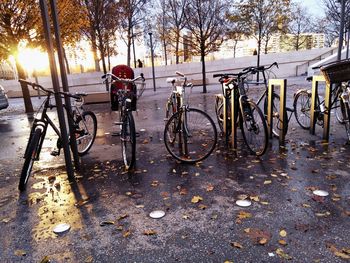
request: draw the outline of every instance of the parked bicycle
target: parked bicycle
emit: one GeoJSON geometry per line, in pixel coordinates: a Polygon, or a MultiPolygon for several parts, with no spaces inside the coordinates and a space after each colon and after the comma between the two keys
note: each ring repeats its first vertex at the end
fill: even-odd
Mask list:
{"type": "Polygon", "coordinates": [[[173,88],[169,97],[166,103],[166,122],[164,132],[164,141],[167,151],[176,159],[185,163],[194,163],[206,159],[213,151],[217,142],[217,131],[214,123],[208,114],[201,110],[195,108],[191,108],[186,100],[185,93],[186,89],[194,87],[191,83],[187,83],[187,77],[182,73],[176,72],[177,75],[181,77],[182,85],[180,86],[175,86],[176,79],[173,80],[173,88]]]}
{"type": "MultiPolygon", "coordinates": [[[[22,79],[18,81],[33,87],[33,89],[42,91],[46,94],[46,98],[37,112],[36,116],[32,125],[30,135],[24,156],[25,160],[22,170],[18,187],[20,191],[24,191],[33,167],[34,161],[38,161],[45,137],[49,126],[54,130],[58,137],[56,144],[57,148],[51,152],[51,155],[56,156],[60,155],[60,152],[63,146],[60,130],[54,123],[48,115],[46,111],[58,107],[51,102],[52,96],[55,92],[47,89],[38,84],[26,81],[22,79]]],[[[72,112],[70,113],[67,109],[66,105],[62,105],[66,111],[67,117],[74,123],[74,134],[77,144],[78,154],[81,156],[87,153],[93,145],[96,136],[97,126],[97,120],[95,114],[90,111],[85,111],[82,107],[84,103],[83,97],[87,95],[83,93],[72,94],[67,92],[57,92],[62,97],[69,97],[73,99],[72,112]]]]}
{"type": "Polygon", "coordinates": [[[128,172],[134,168],[136,159],[136,131],[135,124],[133,116],[132,111],[136,106],[136,87],[135,82],[140,79],[144,80],[143,76],[141,75],[133,79],[120,78],[111,73],[107,73],[101,77],[107,81],[112,80],[110,83],[118,82],[123,84],[123,88],[116,90],[114,105],[115,109],[119,111],[119,122],[115,123],[120,126],[120,138],[122,146],[122,155],[125,168],[128,172]],[[130,84],[132,88],[130,90],[130,84]]]}
{"type": "MultiPolygon", "coordinates": [[[[225,89],[229,89],[231,90],[230,94],[236,99],[235,104],[238,108],[238,113],[235,117],[235,122],[237,122],[242,132],[243,138],[251,153],[260,156],[265,153],[268,145],[268,137],[266,121],[262,112],[255,102],[248,98],[245,89],[245,78],[250,73],[250,69],[248,68],[236,74],[214,74],[213,77],[218,78],[222,86],[223,95],[222,98],[222,106],[220,103],[221,110],[216,109],[219,122],[223,123],[223,99],[225,99],[226,105],[230,105],[230,97],[226,95],[225,89]]],[[[226,122],[227,126],[227,134],[231,133],[230,118],[228,117],[226,122]]],[[[227,114],[229,117],[231,111],[230,106],[228,106],[227,114]]]]}
{"type": "MultiPolygon", "coordinates": [[[[325,105],[325,100],[317,92],[316,96],[315,113],[315,123],[323,127],[324,123],[324,115],[329,113],[333,110],[339,123],[343,124],[345,127],[348,140],[350,140],[350,124],[349,120],[350,112],[349,107],[350,85],[350,80],[344,81],[336,81],[337,84],[332,86],[331,95],[330,109],[327,109],[325,105]]],[[[311,109],[311,100],[312,94],[310,90],[301,90],[297,92],[294,100],[295,114],[298,124],[304,129],[310,129],[311,125],[310,111],[311,109]]],[[[336,76],[339,80],[348,78],[341,67],[343,67],[350,72],[350,61],[341,61],[318,67],[325,76],[338,74],[340,76],[336,76]]],[[[311,76],[308,80],[312,80],[311,76]]]]}
{"type": "MultiPolygon", "coordinates": [[[[245,90],[246,95],[250,85],[258,85],[262,84],[264,86],[264,90],[255,103],[263,110],[265,118],[267,121],[268,107],[268,91],[269,93],[268,84],[268,80],[271,78],[277,78],[271,69],[273,66],[278,68],[278,64],[279,63],[275,62],[268,66],[263,66],[255,67],[253,66],[245,68],[241,71],[245,75],[244,80],[242,84],[245,90]],[[254,79],[257,73],[261,73],[262,77],[262,81],[258,81],[254,79]]],[[[274,136],[278,137],[281,129],[280,106],[280,96],[274,91],[272,98],[272,110],[273,124],[272,131],[274,136]]],[[[223,96],[217,96],[215,107],[216,112],[219,125],[220,128],[223,129],[223,96]]],[[[286,134],[288,129],[288,123],[294,111],[295,110],[287,107],[286,112],[284,118],[287,122],[284,126],[284,134],[286,134]],[[291,113],[287,116],[289,111],[291,113]]]]}

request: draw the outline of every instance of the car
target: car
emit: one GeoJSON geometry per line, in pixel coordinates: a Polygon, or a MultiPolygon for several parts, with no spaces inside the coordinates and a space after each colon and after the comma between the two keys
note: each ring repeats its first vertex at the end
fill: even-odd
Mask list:
{"type": "Polygon", "coordinates": [[[5,109],[9,106],[8,98],[4,89],[0,84],[0,110],[5,109]]]}

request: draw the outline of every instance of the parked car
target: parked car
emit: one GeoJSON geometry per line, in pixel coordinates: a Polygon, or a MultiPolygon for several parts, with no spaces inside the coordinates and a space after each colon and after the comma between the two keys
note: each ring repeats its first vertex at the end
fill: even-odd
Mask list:
{"type": "Polygon", "coordinates": [[[8,98],[3,87],[0,84],[0,110],[2,109],[6,109],[9,105],[8,98]]]}

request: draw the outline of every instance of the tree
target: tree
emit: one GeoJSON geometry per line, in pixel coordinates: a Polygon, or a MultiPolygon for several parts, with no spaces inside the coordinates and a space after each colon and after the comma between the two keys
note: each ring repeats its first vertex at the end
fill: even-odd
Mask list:
{"type": "Polygon", "coordinates": [[[306,36],[302,34],[307,33],[313,31],[312,23],[313,19],[310,13],[298,3],[291,3],[291,13],[290,20],[288,26],[288,31],[287,31],[289,35],[284,37],[285,41],[284,42],[293,50],[297,51],[304,47],[308,39],[306,36]]]}
{"type": "MultiPolygon", "coordinates": [[[[26,78],[25,72],[18,59],[19,49],[21,43],[31,43],[36,33],[35,29],[40,21],[39,8],[36,0],[2,0],[0,3],[0,60],[6,60],[11,55],[13,55],[15,59],[18,76],[18,78],[26,78]]],[[[33,109],[28,88],[26,84],[21,84],[24,101],[25,109],[26,112],[33,112],[33,109]]]]}
{"type": "Polygon", "coordinates": [[[157,32],[163,48],[165,65],[167,65],[167,46],[171,44],[171,42],[168,37],[170,29],[170,25],[169,21],[168,10],[166,3],[167,0],[159,0],[159,7],[158,9],[159,11],[156,16],[157,16],[156,21],[157,21],[156,26],[157,32]]]}
{"type": "Polygon", "coordinates": [[[274,33],[281,31],[286,29],[286,25],[288,21],[289,0],[241,0],[238,8],[242,18],[245,22],[250,24],[250,29],[249,34],[254,37],[257,41],[257,66],[261,65],[260,64],[260,55],[262,46],[264,43],[264,52],[267,53],[268,51],[268,45],[271,38],[274,33]]]}
{"type": "Polygon", "coordinates": [[[87,26],[82,27],[82,31],[85,36],[90,40],[92,46],[92,50],[94,55],[95,64],[95,68],[98,72],[100,70],[99,65],[99,60],[101,59],[104,73],[108,72],[107,71],[107,67],[105,59],[108,54],[115,52],[115,45],[111,45],[110,46],[111,42],[115,42],[115,32],[117,29],[118,21],[117,16],[118,18],[119,3],[117,3],[113,0],[81,0],[80,4],[84,7],[86,18],[87,16],[88,20],[87,26]],[[100,54],[100,59],[98,57],[97,50],[100,54]]]}
{"type": "Polygon", "coordinates": [[[211,52],[217,51],[223,41],[223,36],[226,31],[225,10],[225,4],[220,0],[189,0],[185,14],[187,22],[187,27],[191,34],[191,36],[188,40],[191,51],[194,55],[200,55],[201,59],[202,67],[203,93],[207,93],[206,84],[205,56],[211,52]]]}
{"type": "Polygon", "coordinates": [[[181,39],[181,31],[185,28],[186,24],[185,15],[185,11],[187,6],[188,0],[167,0],[166,4],[169,11],[166,13],[168,13],[170,28],[170,33],[168,33],[168,38],[170,39],[170,43],[175,43],[171,45],[175,48],[176,65],[177,64],[179,64],[180,50],[179,45],[180,47],[181,39]]]}
{"type": "Polygon", "coordinates": [[[131,47],[133,39],[137,37],[142,35],[142,31],[139,30],[144,21],[145,15],[146,10],[143,10],[148,0],[120,0],[118,4],[119,8],[119,14],[120,14],[119,18],[120,26],[122,30],[122,36],[124,36],[127,38],[125,40],[127,47],[127,65],[130,66],[131,54],[131,47]],[[124,31],[126,32],[126,36],[125,35],[124,31]]]}

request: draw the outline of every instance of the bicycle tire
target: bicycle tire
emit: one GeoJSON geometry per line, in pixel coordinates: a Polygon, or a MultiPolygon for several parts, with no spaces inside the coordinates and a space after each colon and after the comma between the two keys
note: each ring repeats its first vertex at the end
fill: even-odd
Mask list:
{"type": "Polygon", "coordinates": [[[344,105],[344,110],[342,111],[344,124],[346,132],[348,142],[349,140],[350,142],[350,109],[349,102],[345,101],[347,102],[342,101],[342,102],[344,105]]]}
{"type": "Polygon", "coordinates": [[[34,132],[29,142],[28,143],[28,147],[24,156],[25,160],[21,173],[18,188],[20,191],[24,191],[26,188],[27,183],[32,170],[32,168],[37,156],[40,140],[40,139],[42,135],[42,130],[37,128],[34,132]]]}
{"type": "Polygon", "coordinates": [[[335,102],[334,109],[335,107],[335,113],[337,121],[341,124],[344,124],[345,123],[343,117],[343,112],[345,109],[344,102],[340,99],[338,98],[335,102]]]}
{"type": "MultiPolygon", "coordinates": [[[[277,94],[273,93],[273,109],[272,114],[273,118],[272,123],[273,123],[272,132],[275,137],[279,138],[279,131],[281,130],[280,125],[281,121],[280,120],[280,112],[279,114],[280,108],[280,96],[277,94]]],[[[286,111],[284,114],[284,120],[286,120],[286,122],[284,126],[284,132],[283,130],[284,135],[286,135],[288,131],[288,116],[286,111]]],[[[264,112],[266,120],[267,120],[268,108],[268,99],[269,98],[265,97],[264,104],[264,112]]]]}
{"type": "Polygon", "coordinates": [[[217,131],[214,122],[208,114],[198,109],[190,108],[184,109],[186,110],[175,113],[168,121],[165,127],[164,134],[164,141],[167,151],[176,159],[185,163],[195,163],[203,160],[211,154],[215,148],[217,141],[217,131]],[[176,128],[174,131],[174,142],[167,141],[167,134],[169,129],[176,120],[176,128]]]}
{"type": "Polygon", "coordinates": [[[126,114],[123,118],[122,123],[122,127],[120,136],[122,147],[122,155],[125,168],[128,172],[134,168],[136,157],[136,135],[135,124],[133,116],[131,111],[130,111],[126,113],[126,114]]]}
{"type": "Polygon", "coordinates": [[[307,91],[303,90],[298,93],[294,99],[293,105],[295,117],[299,125],[304,129],[310,129],[311,125],[310,113],[311,105],[311,96],[307,91]]]}
{"type": "Polygon", "coordinates": [[[261,156],[266,152],[268,145],[268,133],[267,126],[264,115],[259,107],[252,101],[243,102],[242,107],[240,114],[241,122],[241,129],[244,141],[248,148],[249,148],[250,152],[257,156],[261,156]],[[242,117],[244,113],[244,118],[242,117]]]}
{"type": "MultiPolygon", "coordinates": [[[[170,100],[168,100],[166,104],[165,125],[167,122],[176,111],[175,108],[174,103],[170,100]]],[[[176,139],[173,136],[174,132],[170,130],[167,135],[167,139],[171,142],[172,142],[176,139]]],[[[176,123],[175,121],[172,127],[174,130],[175,128],[175,123],[176,123]]]]}
{"type": "Polygon", "coordinates": [[[78,151],[79,156],[82,156],[88,153],[88,152],[92,146],[96,137],[97,129],[97,119],[94,113],[90,111],[84,111],[81,116],[77,117],[76,124],[78,128],[76,134],[77,149],[78,151]]]}
{"type": "Polygon", "coordinates": [[[223,115],[224,117],[223,110],[223,97],[216,97],[215,106],[215,112],[216,114],[217,122],[222,133],[223,131],[224,133],[223,120],[223,115]]]}

